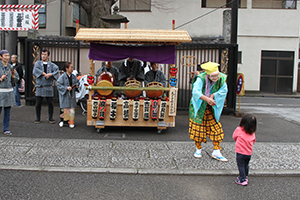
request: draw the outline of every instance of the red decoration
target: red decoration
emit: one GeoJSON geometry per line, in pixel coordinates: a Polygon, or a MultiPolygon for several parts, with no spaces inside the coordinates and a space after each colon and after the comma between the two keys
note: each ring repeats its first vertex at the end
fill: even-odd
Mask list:
{"type": "Polygon", "coordinates": [[[177,68],[170,68],[170,70],[169,71],[171,76],[176,76],[177,72],[177,68]]]}
{"type": "Polygon", "coordinates": [[[91,85],[95,84],[94,83],[94,76],[90,75],[88,75],[87,78],[87,82],[91,85]]]}
{"type": "Polygon", "coordinates": [[[151,111],[151,116],[152,120],[156,120],[158,116],[158,100],[152,100],[151,111]]]}
{"type": "Polygon", "coordinates": [[[99,108],[99,118],[100,120],[104,120],[106,109],[106,99],[105,98],[101,98],[99,108]]]}

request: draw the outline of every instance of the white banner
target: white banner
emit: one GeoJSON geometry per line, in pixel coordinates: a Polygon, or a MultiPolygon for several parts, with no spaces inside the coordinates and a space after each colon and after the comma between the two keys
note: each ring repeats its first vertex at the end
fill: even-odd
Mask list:
{"type": "Polygon", "coordinates": [[[22,30],[24,31],[30,29],[35,29],[34,18],[34,10],[23,10],[17,9],[19,10],[14,9],[11,9],[7,10],[1,10],[0,13],[0,30],[22,30]]]}
{"type": "Polygon", "coordinates": [[[44,7],[41,5],[0,5],[1,10],[0,11],[0,30],[11,31],[25,31],[29,29],[37,29],[38,31],[39,25],[39,20],[38,9],[44,7]]]}

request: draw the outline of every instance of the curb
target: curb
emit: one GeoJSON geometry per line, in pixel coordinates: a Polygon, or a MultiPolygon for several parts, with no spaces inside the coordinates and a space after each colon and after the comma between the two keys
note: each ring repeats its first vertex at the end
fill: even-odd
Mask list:
{"type": "MultiPolygon", "coordinates": [[[[34,167],[24,166],[4,165],[0,165],[0,170],[13,170],[28,171],[51,172],[77,173],[94,173],[117,174],[124,174],[147,175],[189,175],[212,176],[238,176],[238,169],[232,170],[194,170],[188,169],[190,170],[166,169],[146,169],[124,168],[89,168],[67,167],[58,167],[40,166],[34,167]]],[[[300,176],[300,170],[251,170],[250,172],[251,176],[300,176]]]]}

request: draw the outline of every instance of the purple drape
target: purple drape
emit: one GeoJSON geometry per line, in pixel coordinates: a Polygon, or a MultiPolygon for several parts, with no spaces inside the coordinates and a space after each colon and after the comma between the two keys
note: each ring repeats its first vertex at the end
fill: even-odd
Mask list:
{"type": "Polygon", "coordinates": [[[101,44],[91,43],[90,46],[89,59],[101,61],[113,61],[122,60],[131,57],[138,59],[142,61],[154,62],[164,64],[175,64],[175,45],[150,46],[123,46],[115,45],[101,44]]]}

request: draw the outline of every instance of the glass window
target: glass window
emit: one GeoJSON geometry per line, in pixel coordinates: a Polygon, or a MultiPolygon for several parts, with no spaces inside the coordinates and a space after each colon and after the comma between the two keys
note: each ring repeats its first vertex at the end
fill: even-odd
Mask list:
{"type": "Polygon", "coordinates": [[[151,0],[120,0],[120,11],[151,11],[151,0]]]}
{"type": "Polygon", "coordinates": [[[35,0],[34,2],[35,6],[36,4],[40,4],[44,6],[45,7],[41,8],[38,10],[39,14],[39,28],[46,28],[46,0],[35,0]]]}
{"type": "Polygon", "coordinates": [[[296,0],[282,0],[284,1],[276,0],[252,0],[252,8],[272,9],[296,9],[296,0]]]}
{"type": "Polygon", "coordinates": [[[80,18],[79,5],[74,3],[73,6],[73,22],[76,22],[77,18],[79,21],[80,18]]]}
{"type": "Polygon", "coordinates": [[[277,62],[276,60],[272,60],[264,59],[262,60],[261,75],[273,75],[275,76],[276,74],[276,70],[277,62]]]}
{"type": "MultiPolygon", "coordinates": [[[[215,8],[225,5],[225,7],[230,8],[231,8],[231,4],[232,0],[202,0],[201,5],[202,3],[201,7],[204,8],[215,8]]],[[[246,8],[247,6],[247,0],[239,0],[239,8],[246,8]]]]}

